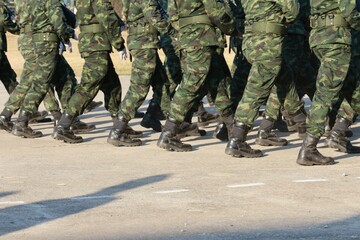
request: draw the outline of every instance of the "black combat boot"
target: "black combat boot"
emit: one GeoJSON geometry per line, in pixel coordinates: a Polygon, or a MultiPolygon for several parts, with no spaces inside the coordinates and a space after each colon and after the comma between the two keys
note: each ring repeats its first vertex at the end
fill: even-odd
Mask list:
{"type": "Polygon", "coordinates": [[[234,126],[233,127],[232,134],[225,150],[225,153],[234,157],[238,157],[255,158],[263,156],[261,150],[256,150],[251,148],[246,142],[246,137],[248,132],[251,128],[243,123],[235,122],[234,126]]]}
{"type": "Polygon", "coordinates": [[[13,127],[13,122],[11,122],[11,118],[13,114],[9,109],[6,108],[5,107],[0,116],[0,130],[4,130],[8,132],[11,132],[13,127]]]}
{"type": "Polygon", "coordinates": [[[218,139],[221,141],[227,142],[229,139],[229,134],[230,136],[232,131],[234,120],[234,116],[232,113],[231,115],[224,117],[223,115],[222,120],[223,120],[222,123],[219,123],[216,128],[214,132],[213,137],[218,139]]]}
{"type": "Polygon", "coordinates": [[[31,115],[31,113],[26,112],[22,110],[20,112],[17,120],[13,127],[12,131],[12,135],[13,134],[20,137],[29,138],[37,138],[42,137],[43,134],[39,131],[35,131],[30,127],[28,126],[29,118],[31,115]]]}
{"type": "Polygon", "coordinates": [[[161,132],[162,130],[162,126],[160,122],[160,118],[161,120],[163,116],[160,116],[164,114],[162,114],[160,106],[155,102],[152,99],[149,103],[149,105],[145,114],[140,124],[142,127],[146,128],[150,128],[154,130],[156,132],[161,132]]]}
{"type": "Polygon", "coordinates": [[[73,131],[74,134],[78,134],[85,133],[92,131],[96,129],[96,126],[92,124],[87,124],[84,122],[80,121],[79,117],[75,117],[70,127],[70,130],[73,131]]]}
{"type": "Polygon", "coordinates": [[[62,114],[61,118],[58,123],[55,127],[53,132],[52,137],[57,140],[61,140],[67,143],[72,143],[70,144],[76,143],[80,143],[83,141],[82,137],[78,136],[77,137],[71,129],[70,131],[70,127],[75,117],[76,116],[72,116],[65,112],[66,113],[62,114]]]}
{"type": "Polygon", "coordinates": [[[179,130],[180,123],[179,123],[172,119],[167,119],[166,123],[157,143],[157,146],[161,148],[165,149],[169,151],[183,152],[192,151],[192,147],[191,145],[182,143],[175,135],[179,132],[178,128],[179,130]]]}
{"type": "Polygon", "coordinates": [[[354,146],[352,145],[350,141],[346,135],[346,133],[348,130],[351,123],[351,122],[343,118],[337,118],[335,123],[334,126],[325,142],[328,147],[337,149],[342,152],[351,154],[360,153],[360,147],[354,146]]]}
{"type": "MultiPolygon", "coordinates": [[[[124,131],[124,133],[128,134],[130,137],[135,138],[142,138],[143,136],[143,132],[141,131],[137,131],[133,129],[128,125],[127,125],[124,131]]],[[[119,115],[115,114],[111,114],[111,116],[113,124],[117,124],[115,123],[117,120],[117,116],[119,115]]]]}
{"type": "Polygon", "coordinates": [[[296,162],[300,165],[308,166],[317,165],[330,165],[335,163],[333,159],[330,157],[324,157],[317,149],[317,145],[320,139],[314,136],[309,133],[306,133],[304,139],[302,146],[298,155],[297,161],[296,162]]]}
{"type": "Polygon", "coordinates": [[[282,112],[284,119],[287,124],[287,127],[290,132],[292,132],[297,131],[300,138],[303,138],[306,132],[306,111],[302,108],[293,114],[289,114],[285,111],[282,112]]]}
{"type": "Polygon", "coordinates": [[[53,121],[50,119],[52,118],[47,118],[48,112],[46,111],[37,111],[33,113],[32,113],[30,117],[29,115],[29,122],[30,124],[35,123],[44,123],[53,121]]]}
{"type": "Polygon", "coordinates": [[[62,114],[60,111],[50,111],[50,113],[53,117],[54,121],[53,119],[54,123],[54,127],[56,127],[56,124],[57,126],[61,118],[62,114]]]}
{"type": "Polygon", "coordinates": [[[142,143],[140,139],[133,139],[129,134],[125,133],[125,131],[128,126],[128,121],[125,120],[122,116],[118,115],[116,116],[112,115],[113,123],[113,127],[110,132],[107,141],[108,143],[118,147],[123,146],[127,147],[131,147],[140,146],[142,143]]]}
{"type": "Polygon", "coordinates": [[[197,114],[198,116],[198,126],[201,127],[205,127],[213,123],[217,123],[219,120],[220,115],[218,114],[212,114],[206,111],[204,107],[202,102],[201,102],[198,108],[197,114]]]}
{"type": "Polygon", "coordinates": [[[176,135],[176,138],[181,139],[186,137],[195,136],[205,136],[207,131],[199,129],[197,123],[194,123],[182,122],[179,127],[179,131],[176,135]]]}
{"type": "Polygon", "coordinates": [[[88,103],[88,107],[87,105],[83,112],[84,114],[90,112],[96,108],[100,107],[103,103],[102,101],[97,101],[99,102],[93,101],[92,102],[91,101],[89,105],[88,103]]]}
{"type": "Polygon", "coordinates": [[[256,143],[263,146],[284,146],[288,144],[287,140],[282,138],[278,137],[275,132],[272,132],[272,129],[275,122],[275,119],[271,118],[272,117],[265,116],[262,121],[260,125],[259,130],[257,136],[256,143]]]}

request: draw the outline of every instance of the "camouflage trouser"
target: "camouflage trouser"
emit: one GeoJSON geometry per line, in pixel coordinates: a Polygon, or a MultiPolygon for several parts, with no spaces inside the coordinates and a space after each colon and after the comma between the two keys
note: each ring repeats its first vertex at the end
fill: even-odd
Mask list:
{"type": "Polygon", "coordinates": [[[75,92],[71,97],[68,103],[67,109],[65,109],[66,112],[73,116],[81,115],[86,107],[94,98],[100,89],[104,93],[105,107],[111,114],[117,114],[121,100],[121,86],[119,78],[114,68],[113,63],[108,52],[103,51],[81,54],[85,61],[82,72],[82,76],[80,84],[77,85],[75,92]]]}
{"type": "MultiPolygon", "coordinates": [[[[8,100],[5,104],[5,107],[9,109],[13,114],[17,112],[21,107],[25,97],[33,82],[32,75],[36,68],[36,55],[32,44],[31,35],[20,34],[18,41],[19,50],[22,55],[24,59],[24,63],[22,73],[20,77],[20,82],[13,91],[10,95],[8,100]]],[[[44,101],[49,105],[58,106],[58,104],[54,94],[49,93],[45,97],[44,101]]],[[[34,112],[38,109],[34,107],[34,112]]],[[[60,109],[59,107],[56,108],[60,109]]]]}
{"type": "Polygon", "coordinates": [[[223,68],[224,66],[223,57],[217,52],[215,47],[205,47],[201,48],[186,49],[185,58],[184,77],[178,89],[175,94],[171,103],[170,117],[180,122],[184,121],[185,116],[192,107],[199,102],[199,97],[209,91],[211,92],[214,98],[215,106],[220,115],[225,117],[232,114],[232,103],[230,100],[230,80],[226,75],[223,68]]]}
{"type": "Polygon", "coordinates": [[[44,100],[44,104],[47,111],[60,111],[61,109],[55,96],[55,91],[56,91],[63,109],[67,109],[67,104],[75,90],[76,84],[77,86],[77,81],[73,70],[64,57],[60,56],[57,64],[55,73],[50,85],[50,88],[44,100]]]}
{"type": "Polygon", "coordinates": [[[347,119],[351,122],[356,114],[360,114],[360,54],[359,50],[360,36],[360,32],[353,29],[351,32],[352,43],[351,52],[351,57],[350,64],[346,79],[345,79],[343,87],[340,93],[339,99],[333,108],[331,112],[333,118],[336,114],[338,118],[339,117],[347,119]],[[340,103],[342,105],[339,107],[340,103]]]}
{"type": "MultiPolygon", "coordinates": [[[[295,86],[295,80],[299,73],[301,69],[298,63],[301,57],[302,53],[301,44],[304,40],[304,36],[298,35],[290,34],[285,36],[283,41],[282,48],[282,64],[280,72],[276,78],[275,83],[272,89],[268,100],[266,106],[265,115],[274,119],[277,119],[281,106],[285,109],[287,113],[291,115],[297,112],[301,108],[303,107],[304,103],[300,100],[298,92],[295,86]]],[[[302,88],[301,84],[298,88],[302,88]]]]}
{"type": "Polygon", "coordinates": [[[269,35],[262,34],[254,35],[246,34],[243,43],[243,52],[248,61],[252,65],[244,94],[238,105],[235,116],[235,120],[251,127],[258,114],[259,109],[262,103],[266,101],[274,85],[276,78],[280,72],[282,60],[281,55],[281,51],[282,37],[273,34],[269,35]]]}
{"type": "Polygon", "coordinates": [[[231,69],[232,79],[230,88],[231,92],[231,102],[232,100],[234,106],[234,110],[236,109],[238,104],[242,97],[246,86],[249,74],[251,67],[251,65],[244,56],[241,49],[241,46],[234,48],[235,54],[235,55],[231,69]]]}
{"type": "Polygon", "coordinates": [[[121,103],[119,113],[125,120],[129,121],[135,117],[136,110],[141,106],[145,99],[148,93],[151,84],[156,85],[156,83],[152,83],[153,80],[157,81],[158,79],[154,79],[154,75],[157,63],[159,57],[158,54],[157,49],[135,49],[130,51],[133,58],[130,83],[129,88],[122,102],[121,103]]]}
{"type": "Polygon", "coordinates": [[[51,44],[44,42],[34,42],[34,47],[36,58],[36,66],[34,72],[30,74],[32,74],[32,82],[31,86],[26,94],[21,107],[23,111],[31,113],[35,112],[40,104],[43,100],[48,90],[55,71],[59,56],[58,51],[57,45],[51,44]]]}
{"type": "Polygon", "coordinates": [[[13,91],[18,84],[18,83],[16,80],[16,74],[12,68],[4,51],[2,50],[0,50],[0,79],[4,85],[4,86],[6,90],[9,94],[13,91]]]}
{"type": "MultiPolygon", "coordinates": [[[[338,100],[340,91],[343,85],[343,82],[347,74],[350,62],[350,46],[343,44],[336,44],[321,45],[312,49],[320,60],[321,64],[319,69],[316,86],[316,90],[308,116],[307,121],[307,132],[316,137],[321,137],[325,130],[326,120],[331,108],[336,102],[338,100]]],[[[327,36],[318,36],[322,38],[327,36]]]]}
{"type": "Polygon", "coordinates": [[[154,74],[151,79],[150,83],[152,87],[153,93],[152,101],[158,104],[161,108],[164,113],[168,113],[170,108],[170,89],[168,76],[158,54],[157,53],[156,60],[156,65],[154,74]]]}

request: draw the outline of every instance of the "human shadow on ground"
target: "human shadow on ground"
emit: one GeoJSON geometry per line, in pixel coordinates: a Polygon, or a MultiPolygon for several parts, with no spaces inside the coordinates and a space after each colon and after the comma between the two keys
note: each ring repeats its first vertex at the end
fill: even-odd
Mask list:
{"type": "MultiPolygon", "coordinates": [[[[0,228],[0,236],[35,226],[44,223],[82,212],[91,209],[107,204],[119,198],[117,194],[128,190],[163,181],[169,177],[168,173],[160,175],[156,175],[129,181],[100,190],[96,192],[85,195],[70,197],[72,198],[56,199],[46,200],[37,202],[13,206],[1,209],[0,210],[0,217],[1,221],[0,228]]],[[[6,192],[1,194],[7,194],[6,192]]]]}

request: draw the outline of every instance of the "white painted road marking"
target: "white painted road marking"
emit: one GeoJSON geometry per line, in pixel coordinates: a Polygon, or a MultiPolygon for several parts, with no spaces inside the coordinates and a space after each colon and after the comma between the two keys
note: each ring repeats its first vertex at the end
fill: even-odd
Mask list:
{"type": "Polygon", "coordinates": [[[25,202],[23,201],[3,201],[5,202],[0,202],[0,205],[14,205],[25,204],[25,202]]]}
{"type": "Polygon", "coordinates": [[[229,185],[226,187],[231,188],[240,188],[251,187],[262,186],[266,184],[264,183],[251,183],[247,184],[239,184],[229,185]]]}
{"type": "Polygon", "coordinates": [[[175,193],[188,192],[190,191],[188,189],[174,189],[172,190],[158,191],[154,193],[161,194],[175,193]]]}
{"type": "Polygon", "coordinates": [[[292,182],[297,183],[301,183],[316,182],[326,182],[329,180],[327,179],[305,179],[303,180],[293,180],[292,182]]]}

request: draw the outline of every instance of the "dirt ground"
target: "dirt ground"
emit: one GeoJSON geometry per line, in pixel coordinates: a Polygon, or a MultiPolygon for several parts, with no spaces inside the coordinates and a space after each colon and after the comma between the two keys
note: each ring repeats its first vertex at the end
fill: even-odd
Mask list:
{"type": "MultiPolygon", "coordinates": [[[[156,144],[159,134],[139,126],[140,119],[135,119],[129,124],[136,129],[144,131],[143,146],[132,148],[117,148],[105,142],[112,124],[110,118],[103,106],[81,117],[83,121],[97,125],[97,130],[83,135],[84,143],[72,145],[51,139],[52,123],[34,124],[34,129],[43,131],[44,137],[37,139],[22,139],[0,130],[0,240],[54,240],[77,239],[105,240],[150,239],[158,240],[179,239],[213,240],[236,239],[306,239],[319,240],[360,239],[360,155],[347,155],[325,147],[322,140],[318,149],[326,155],[334,157],[337,162],[334,166],[302,167],[295,163],[301,142],[294,133],[278,133],[290,141],[287,147],[261,147],[253,145],[259,120],[255,124],[255,129],[249,135],[249,144],[264,151],[265,156],[257,159],[233,158],[224,154],[225,144],[212,138],[214,126],[208,127],[206,137],[190,137],[185,141],[193,145],[194,151],[187,153],[173,153],[158,148],[156,144]]],[[[21,73],[22,59],[14,49],[17,39],[11,37],[8,56],[17,73],[21,73]]],[[[81,61],[76,50],[66,56],[79,77],[81,70],[81,61]]],[[[359,145],[359,122],[352,127],[355,134],[353,144],[359,145]]],[[[0,107],[4,104],[8,96],[4,88],[0,86],[0,107]]],[[[121,75],[124,92],[129,86],[129,75],[121,75]]],[[[119,74],[125,63],[114,59],[119,74]]],[[[95,99],[104,99],[101,93],[95,99]]],[[[139,109],[145,111],[146,103],[139,109]]],[[[211,112],[215,109],[206,106],[211,112]]]]}

